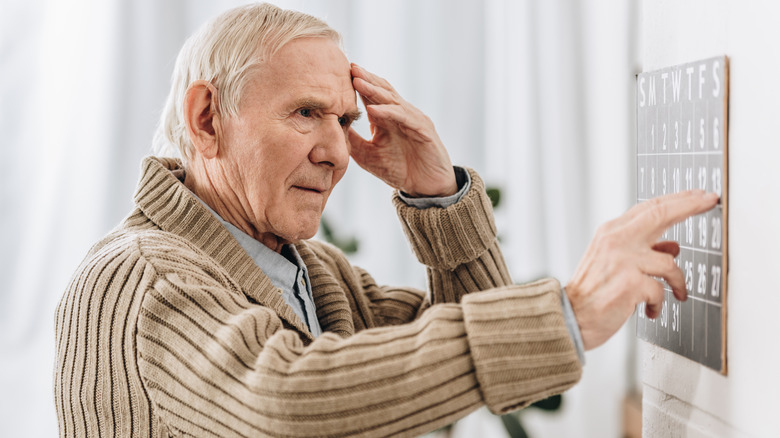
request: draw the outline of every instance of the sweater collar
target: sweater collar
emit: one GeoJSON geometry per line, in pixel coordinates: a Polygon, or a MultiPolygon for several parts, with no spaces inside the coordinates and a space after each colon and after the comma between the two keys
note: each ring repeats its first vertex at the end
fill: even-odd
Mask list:
{"type": "MultiPolygon", "coordinates": [[[[143,160],[141,178],[134,197],[135,203],[142,212],[163,231],[174,233],[193,243],[228,271],[229,275],[239,284],[245,295],[254,301],[275,311],[279,316],[303,335],[307,343],[314,339],[307,327],[285,302],[280,291],[255,263],[225,227],[205,208],[172,172],[182,170],[180,160],[169,158],[148,157],[143,160]]],[[[335,310],[341,310],[340,314],[351,314],[347,298],[320,304],[321,298],[315,291],[314,296],[318,317],[322,310],[331,313],[335,310]]],[[[323,331],[333,331],[344,336],[355,330],[351,320],[347,315],[348,321],[341,317],[328,321],[321,321],[323,331]]],[[[306,244],[302,242],[296,245],[311,273],[314,264],[317,270],[322,266],[312,257],[313,253],[306,248],[306,244]]],[[[321,282],[329,284],[335,281],[330,275],[311,279],[313,291],[318,290],[321,282]]]]}

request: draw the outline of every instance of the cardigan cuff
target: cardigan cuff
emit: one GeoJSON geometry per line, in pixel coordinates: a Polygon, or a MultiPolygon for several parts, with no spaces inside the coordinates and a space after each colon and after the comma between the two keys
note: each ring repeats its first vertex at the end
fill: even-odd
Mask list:
{"type": "Polygon", "coordinates": [[[459,166],[453,166],[456,177],[456,182],[458,190],[455,194],[444,197],[412,197],[402,191],[398,191],[398,197],[408,205],[421,209],[433,207],[445,208],[458,202],[468,191],[471,186],[471,177],[465,169],[459,166]]]}
{"type": "Polygon", "coordinates": [[[486,404],[493,414],[501,414],[522,408],[538,400],[563,392],[575,384],[581,377],[582,368],[577,352],[562,315],[561,289],[557,280],[545,279],[533,283],[509,286],[477,294],[469,294],[463,297],[462,304],[467,335],[478,381],[486,404]]]}
{"type": "Polygon", "coordinates": [[[494,222],[491,202],[485,191],[484,183],[474,170],[466,169],[471,179],[471,186],[468,191],[458,202],[445,208],[432,207],[421,209],[406,204],[400,197],[397,190],[393,197],[393,201],[405,232],[419,261],[425,265],[433,268],[451,270],[478,257],[488,250],[495,240],[497,232],[494,222]]]}

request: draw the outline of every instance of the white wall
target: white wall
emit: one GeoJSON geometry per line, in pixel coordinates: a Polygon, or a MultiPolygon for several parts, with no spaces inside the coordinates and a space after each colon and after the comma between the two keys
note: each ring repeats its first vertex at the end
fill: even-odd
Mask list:
{"type": "Polygon", "coordinates": [[[644,436],[744,436],[767,437],[780,435],[780,368],[780,343],[775,339],[780,330],[780,320],[776,315],[780,300],[775,282],[780,265],[780,209],[778,205],[780,184],[780,149],[775,131],[780,120],[780,89],[777,84],[780,67],[777,44],[780,39],[780,4],[768,1],[748,1],[670,0],[644,2],[642,10],[642,70],[646,71],[725,54],[730,60],[729,142],[729,264],[727,318],[728,375],[724,376],[667,351],[642,342],[643,420],[644,436]]]}

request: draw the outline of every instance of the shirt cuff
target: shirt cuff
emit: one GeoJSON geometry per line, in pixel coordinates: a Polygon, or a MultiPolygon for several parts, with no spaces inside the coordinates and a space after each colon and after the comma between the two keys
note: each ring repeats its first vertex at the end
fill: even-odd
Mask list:
{"type": "Polygon", "coordinates": [[[580,362],[583,366],[585,363],[584,346],[578,324],[572,308],[565,291],[565,288],[561,288],[561,298],[563,314],[565,322],[571,337],[575,345],[580,362]]]}
{"type": "Polygon", "coordinates": [[[422,197],[418,198],[412,197],[399,190],[399,198],[408,205],[420,209],[424,209],[432,207],[446,208],[458,202],[468,191],[471,186],[471,178],[469,174],[464,168],[457,166],[453,166],[455,172],[457,185],[459,189],[455,194],[445,197],[422,197]]]}

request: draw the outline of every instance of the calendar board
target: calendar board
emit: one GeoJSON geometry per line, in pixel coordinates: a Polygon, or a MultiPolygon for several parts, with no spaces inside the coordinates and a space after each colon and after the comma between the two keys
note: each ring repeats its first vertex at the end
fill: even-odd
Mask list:
{"type": "Polygon", "coordinates": [[[637,308],[637,336],[647,341],[726,374],[727,201],[728,77],[728,58],[722,56],[639,74],[637,78],[637,201],[641,202],[662,195],[689,189],[702,189],[720,194],[721,200],[717,207],[709,212],[688,219],[666,230],[662,240],[676,240],[682,249],[676,260],[684,275],[689,299],[684,302],[678,302],[665,282],[665,297],[659,317],[652,319],[646,318],[644,303],[637,308]]]}

